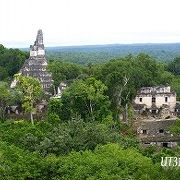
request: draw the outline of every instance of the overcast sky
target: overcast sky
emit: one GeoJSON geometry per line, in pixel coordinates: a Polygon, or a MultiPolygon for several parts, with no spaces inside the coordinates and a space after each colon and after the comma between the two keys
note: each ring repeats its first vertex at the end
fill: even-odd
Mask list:
{"type": "Polygon", "coordinates": [[[153,43],[180,42],[180,0],[0,0],[0,43],[8,47],[27,47],[34,42],[36,35],[38,29],[42,29],[44,34],[44,40],[45,46],[69,45],[100,44],[108,44],[117,43],[121,44],[132,43],[153,43]]]}

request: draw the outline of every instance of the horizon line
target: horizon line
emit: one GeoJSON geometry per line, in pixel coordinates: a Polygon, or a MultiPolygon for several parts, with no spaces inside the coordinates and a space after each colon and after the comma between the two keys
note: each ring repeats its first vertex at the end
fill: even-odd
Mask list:
{"type": "MultiPolygon", "coordinates": [[[[61,47],[75,47],[90,46],[103,46],[118,45],[159,45],[164,44],[164,45],[168,44],[166,45],[171,44],[180,44],[180,42],[138,42],[134,43],[106,43],[102,44],[104,43],[100,44],[102,43],[96,44],[80,44],[64,45],[66,44],[62,45],[61,44],[57,45],[55,44],[53,45],[45,46],[45,48],[61,47]]],[[[1,44],[5,47],[9,49],[9,48],[18,49],[25,49],[30,48],[26,46],[18,47],[12,46],[6,47],[8,46],[1,44]]]]}

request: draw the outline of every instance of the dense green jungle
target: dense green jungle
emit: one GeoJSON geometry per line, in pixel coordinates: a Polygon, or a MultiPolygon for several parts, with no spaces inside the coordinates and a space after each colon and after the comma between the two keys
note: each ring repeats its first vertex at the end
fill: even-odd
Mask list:
{"type": "MultiPolygon", "coordinates": [[[[162,148],[154,146],[142,147],[132,126],[134,115],[132,104],[138,90],[142,87],[166,85],[169,84],[173,90],[177,93],[177,100],[180,101],[180,57],[179,44],[169,45],[149,45],[144,46],[140,45],[130,45],[126,47],[118,45],[91,47],[81,47],[47,48],[48,69],[52,74],[55,88],[62,82],[68,83],[68,87],[63,93],[61,98],[52,98],[48,99],[42,92],[37,80],[32,78],[20,78],[20,86],[14,89],[10,89],[10,84],[14,76],[18,72],[29,55],[26,51],[17,49],[7,48],[0,44],[0,179],[4,180],[33,179],[46,179],[79,180],[84,179],[93,180],[98,179],[111,180],[123,180],[127,179],[148,180],[178,180],[180,176],[180,148],[179,144],[174,148],[162,148]],[[34,120],[30,122],[29,112],[34,111],[34,105],[45,98],[48,100],[47,108],[39,119],[34,116],[34,120]],[[6,107],[16,104],[23,104],[25,118],[9,117],[6,112],[6,107]],[[165,167],[161,167],[161,157],[175,157],[179,158],[179,166],[165,167]],[[23,93],[30,83],[35,87],[32,96],[33,104],[28,104],[30,97],[23,93]],[[127,113],[128,117],[126,123],[122,123],[119,114],[127,113]]],[[[173,135],[180,135],[180,120],[177,119],[176,123],[169,129],[173,135]]]]}

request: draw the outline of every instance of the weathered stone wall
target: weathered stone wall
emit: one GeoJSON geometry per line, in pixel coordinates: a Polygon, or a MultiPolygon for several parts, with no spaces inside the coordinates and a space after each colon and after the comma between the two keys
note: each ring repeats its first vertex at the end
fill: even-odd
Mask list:
{"type": "Polygon", "coordinates": [[[180,142],[180,136],[171,134],[168,128],[176,122],[176,118],[172,118],[170,119],[146,120],[144,120],[138,123],[137,130],[137,134],[142,144],[147,145],[154,145],[168,147],[173,147],[177,145],[177,142],[180,142]]]}
{"type": "Polygon", "coordinates": [[[153,106],[151,105],[156,105],[157,108],[161,108],[164,105],[168,105],[171,111],[173,112],[175,108],[176,104],[176,95],[172,94],[157,94],[153,96],[150,94],[140,94],[138,95],[137,95],[134,101],[137,104],[145,104],[147,108],[151,108],[153,106]],[[152,99],[153,97],[157,98],[155,99],[155,103],[152,103],[152,99]],[[166,99],[167,97],[167,101],[166,103],[166,99]]]}
{"type": "MultiPolygon", "coordinates": [[[[175,112],[176,102],[176,93],[172,91],[171,93],[171,89],[170,86],[164,86],[160,87],[145,87],[140,89],[135,98],[134,103],[138,105],[145,105],[143,106],[151,111],[153,108],[154,110],[166,107],[166,108],[168,107],[170,111],[171,112],[175,112]]],[[[159,112],[158,110],[157,112],[159,112]]]]}
{"type": "Polygon", "coordinates": [[[157,119],[151,120],[144,120],[140,122],[138,127],[137,129],[137,133],[144,136],[145,134],[145,136],[150,135],[157,135],[162,134],[160,135],[169,134],[169,127],[175,123],[176,122],[176,118],[172,118],[170,119],[161,119],[155,120],[157,119]],[[143,133],[143,130],[146,130],[146,133],[143,133]],[[160,132],[160,130],[163,130],[163,132],[160,132]]]}

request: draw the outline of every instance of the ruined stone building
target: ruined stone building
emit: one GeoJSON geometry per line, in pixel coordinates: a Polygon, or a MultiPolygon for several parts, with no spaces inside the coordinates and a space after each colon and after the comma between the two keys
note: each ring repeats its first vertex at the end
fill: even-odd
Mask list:
{"type": "Polygon", "coordinates": [[[177,118],[179,113],[178,108],[179,110],[179,106],[176,100],[176,92],[172,91],[170,86],[159,86],[157,87],[144,87],[139,90],[136,97],[135,96],[134,104],[134,108],[136,115],[136,119],[134,124],[137,132],[137,134],[140,140],[143,145],[155,145],[165,147],[175,147],[180,140],[180,136],[174,136],[170,133],[169,128],[170,126],[174,124],[177,118]]]}
{"type": "Polygon", "coordinates": [[[155,87],[144,87],[140,89],[134,101],[134,107],[137,113],[138,111],[140,114],[146,111],[149,115],[157,115],[161,117],[169,116],[174,115],[175,111],[176,103],[176,93],[173,91],[172,91],[170,86],[159,86],[155,87]]]}
{"type": "Polygon", "coordinates": [[[174,135],[170,133],[169,128],[176,122],[176,118],[172,118],[168,119],[154,119],[148,120],[150,119],[145,119],[139,122],[139,124],[137,128],[137,134],[142,144],[146,146],[149,145],[156,145],[162,147],[169,147],[171,148],[176,146],[179,141],[180,143],[180,136],[174,136],[174,135]]]}
{"type": "MultiPolygon", "coordinates": [[[[25,76],[31,76],[37,78],[41,83],[43,88],[46,93],[49,93],[52,85],[53,85],[53,82],[51,73],[47,71],[47,61],[45,57],[45,50],[43,42],[43,35],[42,30],[38,30],[36,39],[33,45],[30,45],[30,55],[28,59],[27,59],[22,67],[19,72],[21,74],[25,76]]],[[[16,80],[14,80],[11,85],[11,87],[17,86],[16,85],[16,80]]]]}

